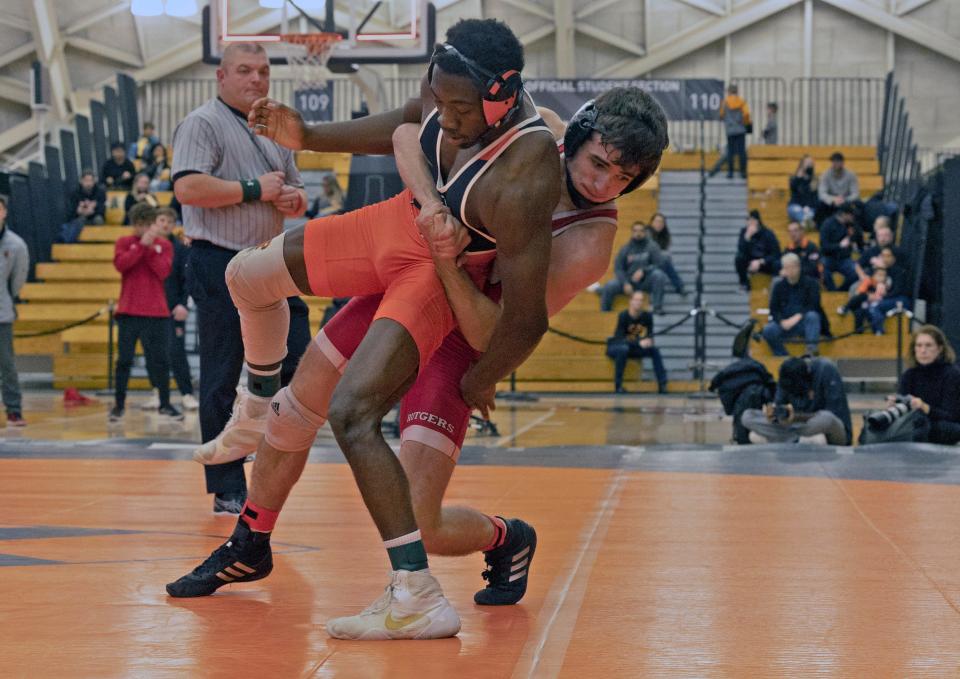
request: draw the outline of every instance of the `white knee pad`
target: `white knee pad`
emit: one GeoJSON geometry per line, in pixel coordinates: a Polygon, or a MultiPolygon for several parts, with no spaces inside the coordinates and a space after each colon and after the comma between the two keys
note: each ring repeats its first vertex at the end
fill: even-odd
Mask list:
{"type": "Polygon", "coordinates": [[[266,441],[272,448],[282,452],[298,452],[309,449],[315,440],[318,430],[326,421],[326,417],[310,410],[298,401],[289,387],[283,387],[273,398],[267,414],[266,441]]]}
{"type": "Polygon", "coordinates": [[[289,308],[285,298],[301,294],[289,273],[283,258],[283,234],[263,245],[241,251],[228,264],[225,277],[232,298],[240,316],[246,362],[255,365],[271,365],[282,361],[286,355],[286,337],[289,326],[289,308]]]}

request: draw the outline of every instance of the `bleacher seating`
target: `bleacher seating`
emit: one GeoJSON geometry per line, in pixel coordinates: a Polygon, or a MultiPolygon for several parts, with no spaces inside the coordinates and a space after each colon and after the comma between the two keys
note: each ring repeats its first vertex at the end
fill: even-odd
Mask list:
{"type": "MultiPolygon", "coordinates": [[[[120,204],[120,211],[108,211],[108,225],[86,227],[78,243],[53,246],[53,261],[37,265],[37,282],[26,285],[22,292],[17,331],[30,331],[53,328],[89,316],[119,294],[119,275],[112,266],[113,242],[130,231],[121,225],[123,192],[111,192],[107,204],[120,204]]],[[[611,391],[612,366],[601,344],[586,344],[548,333],[533,354],[517,372],[516,389],[535,391],[611,391]]],[[[55,386],[104,387],[107,381],[107,319],[105,315],[91,323],[64,331],[57,337],[17,339],[17,353],[53,355],[55,386]]],[[[601,343],[612,331],[612,315],[599,312],[596,294],[584,292],[550,322],[553,327],[601,343]]],[[[642,188],[619,201],[619,225],[613,251],[619,249],[630,237],[629,227],[634,221],[647,219],[657,208],[658,184],[656,176],[642,188]]],[[[835,357],[868,355],[889,359],[896,337],[864,335],[836,343],[823,343],[822,355],[835,357]]],[[[757,207],[783,243],[786,239],[786,194],[772,181],[764,180],[765,189],[750,196],[750,207],[757,207]]],[[[791,170],[804,147],[752,147],[751,158],[758,158],[751,171],[778,171],[777,175],[756,172],[758,177],[782,176],[784,166],[791,170]]],[[[345,191],[349,184],[350,154],[297,153],[298,164],[305,170],[328,170],[334,172],[345,191]]],[[[873,149],[843,148],[855,170],[869,170],[875,166],[873,149]]],[[[676,153],[664,158],[663,168],[698,169],[701,157],[696,153],[676,153]]],[[[825,293],[825,307],[837,334],[848,330],[853,320],[836,317],[836,307],[842,302],[825,293]]],[[[632,391],[656,390],[652,381],[639,382],[639,364],[631,361],[626,376],[628,386],[632,391]]],[[[768,285],[759,280],[750,302],[755,315],[767,305],[768,285]]],[[[315,332],[329,299],[307,299],[315,332]]],[[[765,345],[754,345],[754,354],[775,370],[779,364],[765,345]]],[[[822,168],[826,167],[822,157],[835,149],[813,150],[822,168]]],[[[672,390],[693,389],[693,383],[672,383],[672,390]]],[[[718,155],[707,153],[706,162],[711,168],[718,155]]],[[[142,380],[132,382],[132,388],[146,388],[142,380]]],[[[627,301],[618,298],[616,310],[624,308],[627,301]]],[[[166,193],[160,202],[169,203],[170,193],[166,193]]],[[[612,261],[606,277],[612,275],[612,261]]]]}
{"type": "MultiPolygon", "coordinates": [[[[786,228],[788,221],[786,209],[789,198],[789,179],[804,153],[813,156],[818,176],[829,167],[829,155],[838,150],[844,154],[846,166],[858,175],[862,199],[883,188],[874,146],[796,146],[754,145],[749,148],[748,208],[759,210],[765,224],[773,230],[783,247],[789,242],[786,228]]],[[[820,354],[842,363],[856,361],[862,369],[864,364],[885,364],[896,357],[896,319],[888,319],[883,337],[867,333],[836,341],[820,343],[820,354]]],[[[854,323],[852,314],[841,318],[835,310],[849,298],[847,292],[822,292],[822,304],[830,322],[832,333],[836,336],[852,332],[854,323]]],[[[751,315],[765,324],[767,317],[765,311],[769,303],[770,276],[756,275],[752,278],[751,315]]],[[[766,342],[751,343],[751,353],[776,376],[783,359],[773,356],[766,342]]],[[[791,355],[802,355],[805,346],[801,343],[787,343],[791,355]]],[[[815,231],[806,234],[811,242],[819,243],[819,234],[815,231]]],[[[885,374],[886,370],[876,370],[877,376],[885,374]]]]}

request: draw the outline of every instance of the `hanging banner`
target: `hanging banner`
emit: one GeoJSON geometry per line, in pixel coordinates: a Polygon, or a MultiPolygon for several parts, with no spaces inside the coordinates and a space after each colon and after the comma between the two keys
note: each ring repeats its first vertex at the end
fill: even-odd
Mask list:
{"type": "Polygon", "coordinates": [[[297,89],[294,93],[294,106],[301,114],[306,123],[332,122],[333,118],[333,90],[332,83],[328,81],[326,85],[317,85],[311,88],[297,89]]]}
{"type": "Polygon", "coordinates": [[[712,79],[547,79],[534,78],[525,81],[524,85],[537,104],[554,110],[565,120],[569,119],[583,103],[615,87],[636,87],[649,93],[662,105],[669,120],[694,120],[715,118],[724,96],[724,81],[712,79]]]}

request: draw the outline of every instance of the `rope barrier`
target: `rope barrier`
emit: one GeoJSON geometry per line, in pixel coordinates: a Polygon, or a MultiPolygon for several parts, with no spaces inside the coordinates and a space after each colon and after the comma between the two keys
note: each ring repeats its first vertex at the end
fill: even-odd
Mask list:
{"type": "MultiPolygon", "coordinates": [[[[742,328],[746,321],[736,322],[715,311],[708,309],[701,311],[693,308],[679,320],[663,329],[654,332],[653,336],[666,335],[700,313],[705,313],[715,318],[730,327],[742,328]]],[[[607,340],[595,340],[587,338],[552,327],[548,327],[548,332],[572,341],[590,345],[606,346],[607,340]]],[[[820,337],[819,343],[835,342],[863,334],[855,331],[851,331],[840,335],[820,337]]],[[[792,337],[784,339],[784,343],[799,344],[806,344],[805,339],[792,337]]],[[[760,333],[754,333],[753,339],[759,341],[761,337],[760,333]]]]}
{"type": "MultiPolygon", "coordinates": [[[[548,327],[548,332],[567,339],[581,343],[602,346],[606,346],[608,340],[593,340],[560,330],[552,327],[548,327]]],[[[686,322],[695,315],[692,311],[678,321],[661,330],[653,332],[653,336],[665,335],[686,322]]]]}
{"type": "MultiPolygon", "coordinates": [[[[854,330],[849,332],[838,335],[824,336],[820,338],[819,343],[826,343],[840,341],[852,337],[864,334],[865,333],[854,330]]],[[[729,326],[739,328],[743,326],[743,323],[736,323],[728,319],[718,312],[709,312],[716,318],[729,326]]],[[[790,337],[783,340],[785,343],[796,344],[806,344],[806,339],[798,337],[790,337]]],[[[761,333],[754,333],[754,339],[759,341],[761,337],[761,333]]]]}
{"type": "Polygon", "coordinates": [[[91,322],[108,311],[108,307],[103,307],[93,314],[81,320],[73,322],[58,328],[30,333],[18,333],[14,334],[14,338],[29,338],[45,336],[57,334],[69,329],[91,322]]]}

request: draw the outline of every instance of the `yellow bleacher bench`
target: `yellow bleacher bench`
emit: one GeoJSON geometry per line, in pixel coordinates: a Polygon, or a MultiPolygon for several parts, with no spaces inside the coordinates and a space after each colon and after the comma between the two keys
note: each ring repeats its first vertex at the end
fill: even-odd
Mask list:
{"type": "Polygon", "coordinates": [[[750,146],[748,150],[749,159],[768,159],[799,158],[804,155],[810,155],[817,160],[826,160],[835,152],[841,152],[847,161],[854,160],[875,159],[877,155],[876,146],[824,145],[820,146],[808,145],[768,145],[756,144],[750,146]]]}
{"type": "MultiPolygon", "coordinates": [[[[748,190],[753,191],[765,191],[770,190],[789,191],[789,175],[783,174],[770,175],[758,174],[749,170],[748,179],[748,190]]],[[[883,189],[883,177],[879,175],[858,176],[861,195],[863,199],[868,198],[870,194],[883,189]]]]}
{"type": "Polygon", "coordinates": [[[119,282],[86,282],[80,286],[74,283],[59,283],[47,282],[45,283],[28,283],[23,286],[19,296],[22,300],[30,302],[62,302],[85,301],[104,302],[118,299],[120,290],[119,282]]]}
{"type": "Polygon", "coordinates": [[[94,262],[112,262],[115,248],[113,243],[106,244],[100,243],[85,243],[81,244],[53,244],[52,249],[52,258],[57,261],[94,262]]]}
{"type": "MultiPolygon", "coordinates": [[[[701,156],[699,152],[670,152],[663,155],[660,166],[660,171],[688,171],[699,170],[701,165],[701,156]]],[[[716,151],[705,153],[705,167],[707,171],[711,170],[720,158],[720,154],[716,151]]]]}
{"type": "MultiPolygon", "coordinates": [[[[748,164],[748,172],[752,174],[780,174],[790,177],[794,175],[799,161],[799,157],[795,159],[766,159],[754,160],[748,164]]],[[[875,159],[857,159],[845,161],[845,167],[859,176],[864,175],[874,175],[879,174],[879,161],[875,159]]],[[[815,171],[818,176],[829,168],[829,162],[825,161],[817,164],[815,171]]]]}
{"type": "Polygon", "coordinates": [[[112,257],[110,262],[81,263],[71,262],[50,262],[36,264],[36,275],[38,279],[46,281],[120,281],[120,274],[113,266],[112,257]]]}
{"type": "Polygon", "coordinates": [[[128,226],[85,226],[80,235],[79,241],[83,243],[115,243],[115,241],[122,237],[133,234],[132,228],[128,226]]]}
{"type": "MultiPolygon", "coordinates": [[[[17,323],[25,323],[33,321],[57,321],[64,324],[83,319],[93,314],[105,305],[100,303],[78,302],[74,303],[37,303],[17,305],[17,323]]],[[[105,313],[101,318],[104,323],[108,320],[105,313]]]]}

